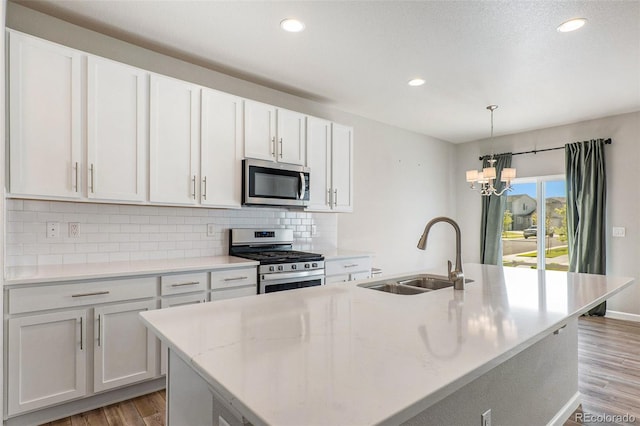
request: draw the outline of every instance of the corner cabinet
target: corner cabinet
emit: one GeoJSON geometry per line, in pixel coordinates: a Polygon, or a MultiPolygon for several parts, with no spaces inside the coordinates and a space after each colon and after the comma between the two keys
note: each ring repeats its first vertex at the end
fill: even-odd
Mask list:
{"type": "Polygon", "coordinates": [[[80,198],[82,194],[81,188],[82,160],[81,145],[82,141],[81,112],[81,55],[75,50],[29,36],[8,31],[9,45],[9,185],[11,194],[49,197],[80,198]]]}
{"type": "Polygon", "coordinates": [[[146,166],[147,126],[145,126],[147,114],[148,74],[142,70],[90,55],[87,60],[87,197],[93,199],[124,201],[146,201],[146,166]]]}
{"type": "Polygon", "coordinates": [[[150,201],[170,204],[197,205],[198,189],[198,143],[199,139],[198,126],[200,89],[195,85],[168,77],[152,74],[150,78],[150,201]]]}
{"type": "Polygon", "coordinates": [[[310,203],[306,211],[322,211],[349,212],[353,211],[353,128],[312,117],[307,117],[307,164],[313,172],[310,182],[310,203]]]}
{"type": "Polygon", "coordinates": [[[244,141],[245,157],[301,165],[306,165],[306,152],[305,115],[300,113],[249,100],[244,100],[244,141]]]}

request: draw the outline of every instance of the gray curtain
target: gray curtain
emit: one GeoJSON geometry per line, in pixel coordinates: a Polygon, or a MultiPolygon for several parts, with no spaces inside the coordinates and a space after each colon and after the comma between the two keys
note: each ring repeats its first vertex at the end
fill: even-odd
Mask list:
{"type": "MultiPolygon", "coordinates": [[[[605,219],[606,193],[605,151],[605,144],[603,139],[572,143],[565,146],[566,179],[567,199],[567,224],[569,251],[570,271],[605,275],[606,269],[605,236],[606,236],[605,219]]],[[[590,315],[604,316],[606,312],[606,301],[589,311],[590,315]]]]}
{"type": "MultiPolygon", "coordinates": [[[[503,215],[506,204],[506,193],[501,196],[492,195],[490,196],[482,196],[481,236],[480,237],[481,247],[480,251],[482,264],[489,264],[496,265],[501,263],[501,237],[503,221],[503,215]]],[[[511,167],[512,155],[511,153],[500,154],[495,156],[496,162],[495,164],[497,177],[494,183],[495,188],[500,192],[504,187],[504,183],[499,180],[502,169],[511,167]]],[[[489,158],[485,157],[483,161],[483,168],[489,166],[489,158]]]]}

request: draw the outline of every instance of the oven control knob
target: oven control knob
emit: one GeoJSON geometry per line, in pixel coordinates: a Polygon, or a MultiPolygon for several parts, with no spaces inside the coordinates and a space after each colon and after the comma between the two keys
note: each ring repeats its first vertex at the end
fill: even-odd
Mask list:
{"type": "Polygon", "coordinates": [[[278,265],[278,270],[281,271],[283,270],[283,266],[281,264],[279,267],[278,265]]]}
{"type": "Polygon", "coordinates": [[[291,269],[293,270],[297,269],[297,265],[293,264],[295,265],[291,265],[291,269]]]}
{"type": "Polygon", "coordinates": [[[310,266],[307,262],[304,266],[306,269],[310,268],[310,266]]]}
{"type": "Polygon", "coordinates": [[[313,263],[312,266],[312,267],[316,267],[319,265],[317,263],[313,263]]]}
{"type": "Polygon", "coordinates": [[[270,266],[269,269],[269,271],[273,272],[274,270],[275,272],[275,267],[274,266],[270,266]]]}

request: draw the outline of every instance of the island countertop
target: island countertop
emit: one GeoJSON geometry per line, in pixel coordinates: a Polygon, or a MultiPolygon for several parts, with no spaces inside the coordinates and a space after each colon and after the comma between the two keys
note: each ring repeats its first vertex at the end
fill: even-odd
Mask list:
{"type": "Polygon", "coordinates": [[[141,313],[143,321],[205,380],[209,386],[254,424],[295,425],[320,425],[337,424],[360,425],[400,423],[409,419],[563,326],[568,319],[578,316],[633,283],[633,278],[603,276],[466,264],[465,275],[473,280],[461,292],[449,288],[416,295],[396,295],[359,287],[363,282],[386,281],[393,277],[288,291],[141,313]]]}

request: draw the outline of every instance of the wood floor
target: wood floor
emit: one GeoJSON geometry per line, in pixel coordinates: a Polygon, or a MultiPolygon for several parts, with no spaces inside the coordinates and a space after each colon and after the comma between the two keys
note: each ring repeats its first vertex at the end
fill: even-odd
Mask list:
{"type": "MultiPolygon", "coordinates": [[[[582,317],[579,321],[579,389],[582,395],[582,406],[565,422],[564,426],[573,426],[585,424],[614,425],[640,424],[640,359],[638,355],[640,347],[640,323],[596,317],[582,317]],[[635,420],[628,422],[621,416],[635,416],[635,420]],[[620,417],[606,417],[596,418],[603,415],[620,417]]],[[[166,398],[163,390],[131,400],[105,407],[47,424],[47,426],[161,426],[165,424],[165,410],[166,398]]]]}

